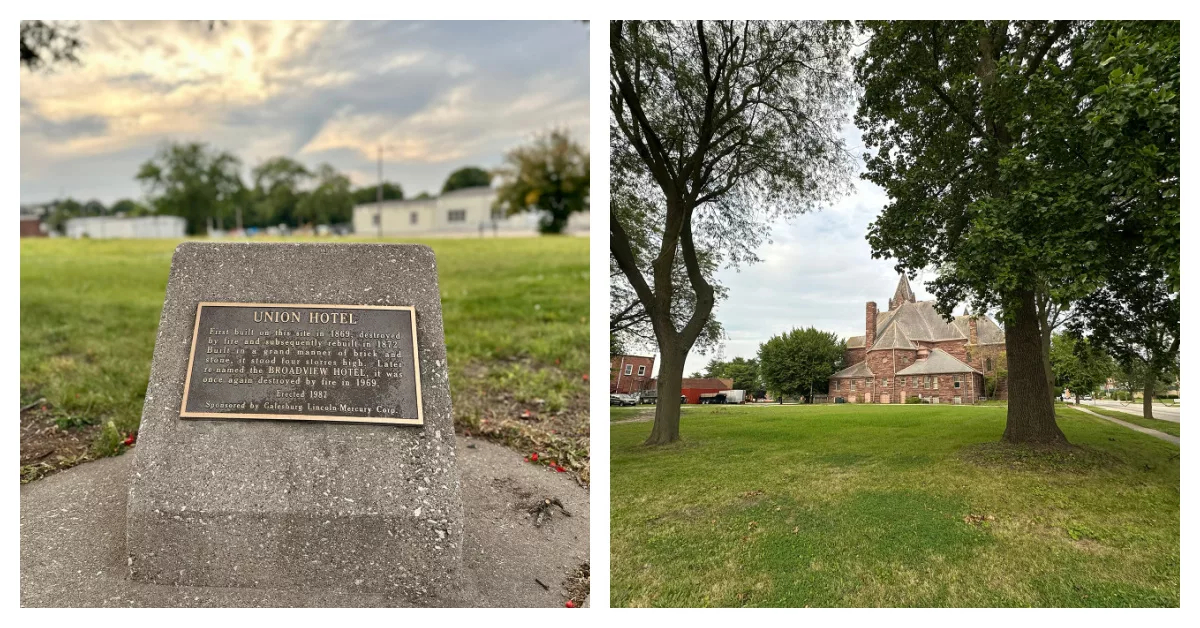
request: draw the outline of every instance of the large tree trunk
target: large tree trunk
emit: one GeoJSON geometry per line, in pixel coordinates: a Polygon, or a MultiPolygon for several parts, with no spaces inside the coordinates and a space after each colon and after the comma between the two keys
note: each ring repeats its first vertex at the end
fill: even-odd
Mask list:
{"type": "Polygon", "coordinates": [[[1143,416],[1147,419],[1154,419],[1152,406],[1155,390],[1155,376],[1148,376],[1144,384],[1143,399],[1143,416]]]}
{"type": "Polygon", "coordinates": [[[1006,325],[1006,339],[1009,369],[1009,398],[1006,427],[1003,436],[1004,441],[1012,443],[1032,443],[1065,444],[1067,439],[1056,424],[1053,403],[1042,358],[1040,326],[1033,291],[1022,291],[1016,295],[1011,325],[1006,325]]]}
{"type": "Polygon", "coordinates": [[[654,424],[650,435],[645,442],[646,445],[665,445],[679,440],[680,407],[681,386],[686,352],[680,352],[673,347],[659,346],[662,356],[657,385],[657,398],[654,424]]]}
{"type": "Polygon", "coordinates": [[[1052,332],[1047,321],[1041,328],[1041,353],[1045,375],[1050,396],[1053,402],[1055,398],[1054,389],[1055,391],[1055,378],[1050,359],[1050,355],[1052,336],[1052,332]]]}

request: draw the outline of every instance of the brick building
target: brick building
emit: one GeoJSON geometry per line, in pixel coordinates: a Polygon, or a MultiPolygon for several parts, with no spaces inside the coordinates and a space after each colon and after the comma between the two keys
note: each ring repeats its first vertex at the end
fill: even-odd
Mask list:
{"type": "Polygon", "coordinates": [[[653,389],[654,356],[614,355],[610,358],[610,393],[631,394],[653,389]]]}
{"type": "Polygon", "coordinates": [[[908,397],[920,397],[934,403],[973,403],[985,395],[984,382],[986,376],[998,376],[995,398],[1007,398],[1007,382],[1003,375],[1006,362],[1005,339],[1001,328],[986,315],[961,315],[948,322],[936,312],[933,301],[917,301],[905,276],[901,277],[893,298],[889,299],[887,311],[880,313],[875,302],[866,303],[865,335],[849,338],[844,357],[845,368],[831,376],[829,382],[829,399],[840,397],[851,403],[903,403],[908,397]]]}

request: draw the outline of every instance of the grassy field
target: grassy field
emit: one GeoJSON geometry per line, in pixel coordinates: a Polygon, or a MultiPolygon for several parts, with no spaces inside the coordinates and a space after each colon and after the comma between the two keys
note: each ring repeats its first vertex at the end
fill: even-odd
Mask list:
{"type": "Polygon", "coordinates": [[[1006,410],[998,407],[904,406],[881,408],[847,405],[804,407],[684,407],[681,444],[651,449],[642,445],[651,423],[612,424],[611,542],[613,606],[1178,606],[1180,572],[1179,447],[1063,407],[1058,410],[1060,425],[1075,447],[1055,453],[999,445],[1006,410]]]}
{"type": "MultiPolygon", "coordinates": [[[[1147,419],[1142,416],[1107,408],[1091,405],[1083,405],[1086,409],[1096,413],[1159,431],[1176,436],[1180,435],[1180,424],[1170,421],[1155,419],[1147,419]]],[[[1141,410],[1139,405],[1137,411],[1141,410]]]]}
{"type": "MultiPolygon", "coordinates": [[[[549,237],[514,239],[424,240],[437,254],[453,398],[458,429],[499,439],[521,450],[537,450],[563,461],[586,477],[588,466],[588,386],[582,375],[588,370],[588,242],[587,238],[549,237]],[[527,409],[533,419],[518,418],[527,409]]],[[[125,438],[136,430],[139,422],[174,241],[111,241],[23,239],[21,243],[21,332],[20,385],[22,406],[46,399],[29,410],[64,433],[75,431],[88,434],[92,444],[85,457],[120,453],[125,438]]],[[[23,451],[22,478],[31,478],[56,465],[43,462],[27,470],[23,451]]]]}

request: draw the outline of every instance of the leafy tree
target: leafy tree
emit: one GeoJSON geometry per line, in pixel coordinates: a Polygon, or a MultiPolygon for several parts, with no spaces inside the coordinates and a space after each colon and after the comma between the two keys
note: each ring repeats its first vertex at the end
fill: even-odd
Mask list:
{"type": "Polygon", "coordinates": [[[43,70],[60,63],[79,64],[77,53],[84,45],[78,36],[79,25],[53,21],[29,20],[20,22],[20,67],[33,71],[43,70]]]}
{"type": "Polygon", "coordinates": [[[314,174],[317,184],[313,190],[300,198],[296,208],[295,217],[301,222],[315,225],[345,223],[351,220],[354,205],[349,177],[337,172],[330,164],[321,164],[314,174]]]}
{"type": "Polygon", "coordinates": [[[284,223],[291,225],[299,225],[296,213],[303,194],[302,188],[314,175],[301,163],[287,157],[280,156],[269,159],[255,167],[252,171],[255,198],[253,215],[246,221],[249,226],[266,226],[284,223]]]}
{"type": "Polygon", "coordinates": [[[230,153],[209,148],[205,143],[193,142],[164,145],[155,156],[141,166],[136,177],[147,189],[148,199],[157,213],[181,216],[186,219],[188,232],[194,234],[206,233],[209,219],[218,220],[232,216],[236,201],[244,187],[239,174],[240,160],[230,153]]]}
{"type": "Polygon", "coordinates": [[[404,196],[403,191],[400,184],[386,181],[380,186],[369,185],[355,189],[352,194],[354,205],[360,205],[374,203],[378,202],[378,198],[381,187],[382,189],[382,197],[384,201],[395,200],[403,200],[404,196]]]}
{"type": "Polygon", "coordinates": [[[714,358],[708,363],[704,377],[728,379],[733,379],[733,390],[747,390],[753,392],[763,387],[759,375],[759,367],[758,360],[754,358],[749,359],[741,357],[736,357],[729,361],[724,361],[714,358]]]}
{"type": "Polygon", "coordinates": [[[767,389],[780,395],[806,395],[811,403],[813,394],[827,391],[829,377],[840,369],[846,344],[834,334],[811,327],[806,329],[795,329],[773,337],[759,346],[758,361],[762,380],[767,389]]]}
{"type": "Polygon", "coordinates": [[[470,166],[457,169],[450,174],[444,184],[441,192],[444,194],[459,189],[474,187],[490,186],[491,182],[491,174],[485,170],[474,166],[470,166]]]}
{"type": "Polygon", "coordinates": [[[496,207],[506,208],[509,215],[535,209],[545,212],[539,224],[540,232],[555,234],[563,232],[571,213],[586,210],[590,188],[589,154],[578,144],[573,142],[566,131],[556,130],[537,137],[531,145],[517,148],[507,154],[505,160],[506,165],[496,171],[502,182],[497,191],[496,207]]]}
{"type": "MultiPolygon", "coordinates": [[[[1011,442],[1065,443],[1053,417],[1046,340],[1053,329],[1051,305],[1061,311],[1102,284],[1105,274],[1125,264],[1123,255],[1146,239],[1144,216],[1171,213],[1171,193],[1149,192],[1153,177],[1171,189],[1171,168],[1145,173],[1136,185],[1116,174],[1128,160],[1117,148],[1117,127],[1097,124],[1096,115],[1109,109],[1110,98],[1100,88],[1109,75],[1096,71],[1105,64],[1096,42],[1108,38],[1103,24],[1029,21],[945,22],[865,22],[872,37],[856,63],[856,78],[863,88],[856,119],[868,149],[866,178],[886,189],[891,201],[868,231],[874,257],[896,258],[899,270],[938,267],[939,277],[928,284],[944,314],[966,299],[980,310],[998,305],[1005,326],[1009,364],[1009,407],[1004,439],[1011,442]]],[[[1176,143],[1169,118],[1177,115],[1177,91],[1170,86],[1170,74],[1153,77],[1165,84],[1161,94],[1141,93],[1147,150],[1169,154],[1176,143]]]]}
{"type": "Polygon", "coordinates": [[[96,199],[93,199],[86,202],[83,206],[82,211],[84,216],[103,216],[108,214],[109,210],[102,202],[96,199]]]}
{"type": "Polygon", "coordinates": [[[1128,269],[1113,275],[1105,286],[1077,304],[1080,315],[1072,328],[1078,333],[1089,330],[1092,342],[1110,353],[1124,372],[1135,377],[1144,394],[1143,409],[1145,418],[1153,418],[1152,401],[1161,381],[1174,379],[1179,372],[1180,294],[1171,289],[1169,272],[1128,269]]]}
{"type": "Polygon", "coordinates": [[[434,198],[431,194],[426,191],[422,191],[414,198],[417,200],[426,200],[434,198]]]}
{"type": "Polygon", "coordinates": [[[123,215],[129,217],[135,217],[153,214],[151,210],[143,204],[137,202],[131,199],[121,199],[113,203],[109,210],[113,215],[123,215]]]}
{"type": "Polygon", "coordinates": [[[60,233],[65,233],[65,224],[68,219],[83,215],[83,205],[71,198],[66,198],[52,203],[52,207],[45,217],[45,222],[50,230],[60,233]]]}
{"type": "Polygon", "coordinates": [[[610,21],[610,144],[613,172],[612,197],[655,199],[645,205],[656,208],[653,249],[640,253],[633,243],[636,229],[629,216],[640,206],[628,203],[610,204],[610,253],[649,317],[661,359],[655,422],[646,444],[664,444],[679,440],[679,394],[685,358],[707,327],[718,295],[703,261],[716,267],[758,261],[754,253],[770,220],[809,211],[841,190],[852,166],[838,131],[851,93],[846,67],[852,35],[845,24],[816,22],[665,22],[610,21]],[[677,281],[681,263],[688,281],[677,281]]]}
{"type": "Polygon", "coordinates": [[[1093,393],[1107,381],[1115,372],[1115,364],[1110,356],[1087,339],[1070,333],[1059,333],[1054,335],[1051,351],[1051,361],[1056,387],[1070,389],[1075,395],[1077,405],[1083,394],[1093,393]]]}

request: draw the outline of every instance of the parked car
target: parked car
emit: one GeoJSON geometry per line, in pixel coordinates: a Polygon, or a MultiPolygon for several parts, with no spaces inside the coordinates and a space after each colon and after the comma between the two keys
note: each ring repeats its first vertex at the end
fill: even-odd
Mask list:
{"type": "Polygon", "coordinates": [[[1089,395],[1084,395],[1082,398],[1083,401],[1092,401],[1093,399],[1092,395],[1088,394],[1089,395]]]}
{"type": "Polygon", "coordinates": [[[621,394],[610,394],[610,406],[635,406],[638,402],[636,396],[621,394]]]}

